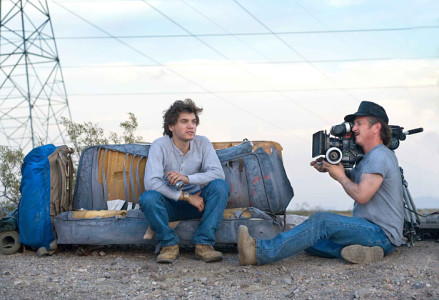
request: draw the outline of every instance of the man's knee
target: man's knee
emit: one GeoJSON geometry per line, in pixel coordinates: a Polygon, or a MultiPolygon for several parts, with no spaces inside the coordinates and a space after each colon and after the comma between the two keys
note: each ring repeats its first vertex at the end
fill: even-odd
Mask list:
{"type": "Polygon", "coordinates": [[[225,200],[226,202],[230,194],[230,187],[228,183],[224,180],[220,179],[215,179],[209,183],[209,188],[211,193],[216,193],[220,194],[220,198],[225,200]]]}
{"type": "Polygon", "coordinates": [[[216,179],[212,181],[211,181],[209,185],[211,186],[209,187],[216,191],[224,193],[228,195],[230,192],[230,187],[228,183],[224,180],[220,179],[216,179]]]}
{"type": "Polygon", "coordinates": [[[161,193],[157,192],[158,191],[148,190],[150,191],[145,191],[141,196],[139,200],[139,204],[142,211],[149,210],[153,209],[156,205],[157,203],[163,201],[161,200],[162,196],[161,193]]]}
{"type": "Polygon", "coordinates": [[[310,222],[311,220],[315,222],[323,222],[329,220],[333,217],[334,214],[333,213],[325,212],[317,212],[315,213],[309,217],[310,222]]]}

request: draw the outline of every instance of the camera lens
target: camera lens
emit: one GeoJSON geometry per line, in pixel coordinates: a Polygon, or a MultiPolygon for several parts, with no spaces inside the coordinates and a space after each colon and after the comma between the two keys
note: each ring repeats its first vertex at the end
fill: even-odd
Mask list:
{"type": "Polygon", "coordinates": [[[342,157],[342,153],[340,149],[333,147],[329,149],[328,149],[326,153],[326,159],[329,163],[333,164],[337,164],[341,161],[342,157]]]}
{"type": "Polygon", "coordinates": [[[350,122],[346,122],[333,126],[332,127],[330,132],[332,135],[340,137],[345,135],[350,132],[351,132],[352,128],[352,126],[350,122]]]}

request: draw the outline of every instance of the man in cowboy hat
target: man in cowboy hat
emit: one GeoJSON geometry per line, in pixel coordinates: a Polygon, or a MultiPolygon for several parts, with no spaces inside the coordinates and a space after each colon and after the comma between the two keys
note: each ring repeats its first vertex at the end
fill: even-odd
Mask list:
{"type": "Polygon", "coordinates": [[[306,221],[290,230],[279,234],[271,240],[256,240],[249,235],[247,227],[239,226],[238,241],[239,260],[241,265],[268,264],[289,257],[298,252],[304,250],[311,254],[329,258],[341,258],[352,263],[364,263],[378,260],[389,254],[402,243],[404,218],[402,187],[398,162],[394,152],[387,147],[390,143],[392,135],[388,123],[389,119],[383,107],[373,102],[362,101],[357,112],[346,116],[345,121],[354,122],[353,132],[355,136],[356,143],[362,147],[365,154],[362,160],[347,174],[341,164],[333,165],[320,158],[310,163],[318,172],[328,172],[333,179],[339,182],[347,194],[354,200],[353,217],[348,217],[326,212],[317,213],[309,217],[306,221]]]}

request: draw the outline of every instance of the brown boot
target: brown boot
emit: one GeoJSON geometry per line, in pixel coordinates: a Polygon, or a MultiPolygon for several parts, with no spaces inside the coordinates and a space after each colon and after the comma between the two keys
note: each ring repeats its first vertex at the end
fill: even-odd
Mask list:
{"type": "Polygon", "coordinates": [[[241,225],[240,224],[238,231],[238,243],[239,261],[240,265],[255,265],[256,263],[256,240],[249,235],[247,226],[241,225]]]}
{"type": "Polygon", "coordinates": [[[382,248],[377,246],[372,247],[368,247],[359,245],[351,245],[343,248],[341,252],[342,258],[349,262],[357,264],[365,263],[370,262],[375,262],[381,260],[384,256],[384,252],[382,248]]]}
{"type": "Polygon", "coordinates": [[[207,263],[220,261],[223,259],[222,254],[221,252],[217,251],[210,245],[196,244],[195,247],[195,254],[197,258],[207,263]]]}
{"type": "Polygon", "coordinates": [[[157,263],[172,263],[178,258],[179,254],[179,245],[177,244],[178,245],[167,246],[163,247],[160,252],[160,253],[157,257],[157,263]]]}

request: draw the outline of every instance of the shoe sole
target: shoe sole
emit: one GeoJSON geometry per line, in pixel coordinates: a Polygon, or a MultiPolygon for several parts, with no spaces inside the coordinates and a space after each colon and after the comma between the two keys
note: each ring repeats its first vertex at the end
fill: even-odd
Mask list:
{"type": "Polygon", "coordinates": [[[238,244],[239,262],[241,266],[249,265],[253,265],[256,264],[256,261],[249,260],[249,258],[244,255],[247,249],[246,250],[245,244],[244,246],[246,240],[251,239],[251,237],[246,226],[242,225],[241,224],[238,228],[238,244]]]}
{"type": "Polygon", "coordinates": [[[204,259],[201,257],[196,255],[196,257],[197,259],[202,261],[206,263],[209,263],[221,261],[223,260],[223,257],[222,256],[207,258],[208,259],[204,259]]]}
{"type": "Polygon", "coordinates": [[[157,263],[164,264],[170,264],[176,261],[176,259],[157,259],[157,263]]]}
{"type": "Polygon", "coordinates": [[[342,258],[349,262],[356,264],[360,264],[369,262],[373,262],[381,260],[384,256],[384,252],[382,248],[377,246],[372,247],[368,247],[359,245],[352,245],[343,248],[341,252],[342,258]]]}
{"type": "Polygon", "coordinates": [[[177,257],[173,259],[171,258],[157,258],[156,262],[162,264],[169,264],[173,263],[178,259],[179,255],[177,257]]]}

